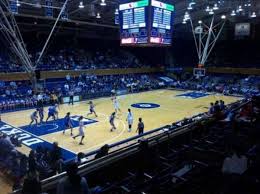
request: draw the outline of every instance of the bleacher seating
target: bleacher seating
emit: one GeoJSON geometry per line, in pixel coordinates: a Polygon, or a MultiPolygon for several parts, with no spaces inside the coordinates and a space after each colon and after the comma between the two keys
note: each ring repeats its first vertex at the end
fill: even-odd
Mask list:
{"type": "MultiPolygon", "coordinates": [[[[74,90],[76,95],[81,95],[83,99],[110,95],[112,90],[123,91],[128,91],[132,88],[132,92],[142,91],[144,90],[161,88],[163,86],[159,84],[160,82],[156,75],[149,75],[143,74],[133,75],[118,75],[100,76],[88,75],[82,74],[79,78],[75,78],[71,77],[69,81],[65,79],[51,79],[46,81],[45,85],[43,85],[41,93],[43,94],[44,102],[45,106],[50,104],[50,95],[54,93],[61,98],[68,95],[68,90],[74,90]]],[[[36,107],[37,105],[37,94],[33,93],[33,89],[29,82],[1,82],[0,101],[0,110],[3,112],[36,107]]]]}
{"type": "Polygon", "coordinates": [[[236,94],[248,96],[252,96],[258,94],[259,90],[260,80],[258,76],[251,76],[247,77],[245,76],[223,75],[218,75],[214,74],[216,75],[208,75],[199,79],[190,76],[186,76],[188,77],[182,81],[177,81],[172,85],[178,88],[185,89],[190,89],[209,92],[215,92],[222,93],[226,95],[231,95],[236,94]]]}
{"type": "MultiPolygon", "coordinates": [[[[207,123],[200,123],[193,126],[193,130],[189,132],[170,139],[162,143],[158,138],[158,143],[153,146],[149,146],[148,141],[144,141],[139,144],[139,152],[126,158],[123,158],[107,166],[88,174],[89,185],[95,189],[99,189],[99,193],[188,193],[213,193],[220,194],[240,193],[255,194],[259,193],[258,173],[251,170],[255,168],[256,163],[255,158],[248,155],[248,151],[252,146],[255,148],[253,139],[256,139],[255,133],[252,134],[259,121],[249,122],[245,122],[243,126],[237,129],[233,122],[239,122],[237,117],[231,122],[218,121],[210,119],[207,123]],[[241,175],[230,175],[221,171],[224,159],[230,156],[231,151],[239,148],[242,154],[251,161],[248,166],[246,172],[241,175]],[[231,180],[231,176],[236,176],[237,178],[231,180]],[[120,171],[115,171],[115,169],[120,169],[120,171]],[[226,182],[230,183],[228,186],[226,182]]],[[[259,119],[259,106],[258,111],[254,117],[259,119]]],[[[239,115],[239,108],[236,113],[239,115]]]]}
{"type": "MultiPolygon", "coordinates": [[[[63,49],[65,50],[60,50],[53,52],[47,53],[36,68],[38,70],[44,71],[57,70],[71,70],[94,69],[129,68],[138,68],[143,67],[149,65],[142,64],[137,57],[126,51],[118,51],[118,52],[110,50],[102,51],[88,51],[81,49],[76,50],[70,49],[63,49]]],[[[5,73],[10,72],[20,72],[25,71],[21,65],[18,61],[11,59],[7,57],[0,57],[0,71],[5,73]]],[[[30,56],[33,63],[37,60],[39,53],[31,53],[30,56]]]]}

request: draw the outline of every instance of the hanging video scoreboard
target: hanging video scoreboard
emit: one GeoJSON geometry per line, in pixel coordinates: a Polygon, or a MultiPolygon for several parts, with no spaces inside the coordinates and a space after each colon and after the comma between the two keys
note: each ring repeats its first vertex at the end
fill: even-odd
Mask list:
{"type": "Polygon", "coordinates": [[[122,45],[129,44],[147,44],[148,42],[148,27],[147,29],[148,23],[147,24],[148,18],[148,9],[149,1],[147,0],[141,0],[143,1],[132,2],[124,4],[119,5],[119,22],[120,26],[121,42],[122,45]]]}
{"type": "Polygon", "coordinates": [[[164,46],[171,45],[174,9],[174,6],[169,4],[164,3],[154,0],[140,0],[142,1],[131,2],[119,5],[119,18],[121,41],[121,45],[138,46],[164,46]]]}
{"type": "Polygon", "coordinates": [[[151,0],[152,16],[152,24],[150,32],[151,32],[150,37],[150,41],[151,43],[162,44],[171,44],[172,29],[173,25],[173,18],[174,6],[169,4],[163,3],[155,0],[151,0]]]}

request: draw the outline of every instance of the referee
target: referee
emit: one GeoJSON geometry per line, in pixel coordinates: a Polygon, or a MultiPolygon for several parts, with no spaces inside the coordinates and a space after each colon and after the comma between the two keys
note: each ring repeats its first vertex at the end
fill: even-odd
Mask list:
{"type": "Polygon", "coordinates": [[[139,118],[138,126],[136,132],[138,132],[139,136],[140,135],[144,133],[144,124],[142,120],[142,118],[139,118]]]}
{"type": "Polygon", "coordinates": [[[73,100],[74,96],[74,91],[72,89],[68,92],[69,96],[69,104],[72,104],[73,106],[74,102],[74,98],[73,100]]]}

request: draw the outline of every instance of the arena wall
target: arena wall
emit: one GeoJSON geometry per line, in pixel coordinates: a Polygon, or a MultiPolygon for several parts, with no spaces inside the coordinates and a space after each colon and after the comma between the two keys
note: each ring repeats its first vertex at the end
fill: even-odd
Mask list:
{"type": "MultiPolygon", "coordinates": [[[[114,69],[98,69],[78,70],[69,70],[45,71],[41,71],[40,74],[41,79],[61,78],[64,78],[68,73],[72,76],[78,77],[81,73],[96,75],[111,75],[130,74],[149,73],[159,73],[164,71],[164,69],[162,68],[155,68],[145,67],[143,68],[134,68],[114,69]]],[[[24,72],[21,72],[17,73],[0,73],[0,80],[7,81],[16,81],[29,80],[28,74],[24,72]]]]}
{"type": "MultiPolygon", "coordinates": [[[[231,74],[235,74],[252,75],[260,75],[260,68],[238,68],[222,67],[209,67],[207,68],[206,66],[206,72],[209,73],[214,73],[231,74]]],[[[186,70],[184,71],[187,71],[192,72],[193,71],[193,67],[189,67],[184,69],[186,70]]]]}

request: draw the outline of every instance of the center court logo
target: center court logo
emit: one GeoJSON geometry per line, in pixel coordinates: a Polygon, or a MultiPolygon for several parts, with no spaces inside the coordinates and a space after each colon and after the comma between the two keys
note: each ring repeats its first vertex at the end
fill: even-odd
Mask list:
{"type": "Polygon", "coordinates": [[[137,103],[135,104],[130,105],[135,108],[145,109],[149,109],[161,107],[160,106],[159,104],[151,103],[137,103]]]}

